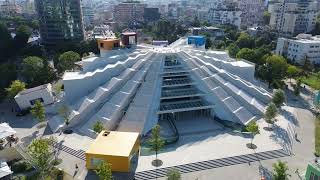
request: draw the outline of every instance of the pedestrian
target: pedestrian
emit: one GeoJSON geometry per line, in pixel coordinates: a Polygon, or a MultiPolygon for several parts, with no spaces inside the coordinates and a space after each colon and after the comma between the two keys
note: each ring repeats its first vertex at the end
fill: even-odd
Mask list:
{"type": "Polygon", "coordinates": [[[75,177],[78,172],[79,167],[77,166],[79,165],[75,164],[75,171],[73,177],[75,177]]]}

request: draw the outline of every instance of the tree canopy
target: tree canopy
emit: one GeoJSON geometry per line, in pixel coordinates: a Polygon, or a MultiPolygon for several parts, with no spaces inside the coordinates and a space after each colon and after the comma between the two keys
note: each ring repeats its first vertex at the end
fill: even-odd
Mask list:
{"type": "Polygon", "coordinates": [[[274,103],[270,103],[267,107],[266,111],[264,115],[265,120],[268,124],[272,124],[274,123],[274,119],[276,116],[278,112],[276,105],[274,103]]]}
{"type": "Polygon", "coordinates": [[[71,51],[66,51],[68,52],[65,52],[59,56],[58,61],[56,64],[57,67],[56,68],[58,69],[59,73],[61,73],[67,70],[72,70],[75,66],[75,62],[80,61],[81,59],[79,54],[75,52],[71,51]]]}
{"type": "Polygon", "coordinates": [[[254,135],[252,136],[254,136],[260,133],[259,127],[256,122],[257,121],[252,120],[254,121],[252,121],[248,124],[246,126],[246,130],[251,133],[254,135]]]}
{"type": "Polygon", "coordinates": [[[179,170],[173,168],[173,169],[168,170],[167,173],[167,180],[181,180],[181,172],[180,174],[179,170]]]}
{"type": "Polygon", "coordinates": [[[101,161],[101,162],[97,167],[95,171],[97,175],[98,175],[100,180],[111,180],[113,179],[112,174],[111,168],[111,164],[104,161],[101,161]]]}
{"type": "Polygon", "coordinates": [[[287,163],[281,161],[277,161],[279,162],[273,164],[273,180],[288,180],[289,178],[289,174],[287,174],[287,172],[289,169],[287,165],[287,163]]]}
{"type": "Polygon", "coordinates": [[[231,43],[228,47],[227,49],[230,57],[235,58],[237,54],[240,50],[240,49],[235,43],[231,43]]]}
{"type": "Polygon", "coordinates": [[[293,65],[289,65],[287,71],[287,77],[290,78],[290,82],[292,78],[296,78],[302,71],[301,69],[293,65]]]}
{"type": "Polygon", "coordinates": [[[280,81],[283,80],[286,75],[288,65],[284,57],[277,55],[271,55],[273,56],[269,56],[266,60],[266,73],[264,78],[269,82],[269,87],[273,81],[280,80],[280,81]]]}
{"type": "Polygon", "coordinates": [[[24,45],[26,45],[31,34],[31,31],[29,27],[25,25],[22,25],[18,27],[16,34],[15,38],[14,36],[15,47],[22,48],[26,46],[24,45]]]}
{"type": "Polygon", "coordinates": [[[40,58],[35,56],[31,56],[24,59],[23,58],[22,67],[22,75],[24,76],[28,83],[34,82],[39,76],[41,70],[44,66],[43,61],[44,60],[40,58]]]}
{"type": "Polygon", "coordinates": [[[16,96],[19,92],[24,90],[26,85],[25,84],[25,83],[18,80],[14,80],[16,81],[12,81],[9,87],[7,88],[6,89],[8,97],[11,97],[12,98],[16,96]]]}
{"type": "Polygon", "coordinates": [[[55,153],[54,146],[56,142],[56,140],[52,138],[45,138],[41,139],[34,139],[27,149],[27,153],[30,155],[31,159],[30,158],[31,163],[37,170],[41,179],[48,177],[53,168],[54,154],[55,153]]]}
{"type": "Polygon", "coordinates": [[[103,131],[104,127],[102,122],[101,121],[97,121],[93,126],[93,128],[94,132],[98,134],[99,133],[102,131],[103,131]]]}
{"type": "Polygon", "coordinates": [[[164,147],[165,143],[160,134],[160,125],[157,125],[152,129],[151,136],[148,140],[148,143],[150,147],[150,151],[154,151],[156,154],[156,159],[157,157],[158,151],[159,151],[164,147]]]}
{"type": "Polygon", "coordinates": [[[31,110],[31,112],[32,116],[38,120],[40,122],[46,121],[45,120],[45,109],[42,103],[38,100],[37,99],[34,105],[31,110]]]}
{"type": "Polygon", "coordinates": [[[247,48],[243,48],[237,53],[236,57],[239,59],[243,59],[253,62],[255,62],[255,57],[256,59],[255,52],[255,51],[251,49],[247,48]]]}
{"type": "Polygon", "coordinates": [[[277,106],[275,107],[279,107],[284,103],[285,99],[285,94],[283,90],[279,89],[277,89],[274,93],[272,98],[272,102],[277,106]]]}
{"type": "Polygon", "coordinates": [[[252,48],[254,47],[254,43],[255,43],[253,38],[248,34],[244,32],[241,32],[239,37],[238,38],[236,42],[238,47],[241,49],[244,48],[252,48]]]}

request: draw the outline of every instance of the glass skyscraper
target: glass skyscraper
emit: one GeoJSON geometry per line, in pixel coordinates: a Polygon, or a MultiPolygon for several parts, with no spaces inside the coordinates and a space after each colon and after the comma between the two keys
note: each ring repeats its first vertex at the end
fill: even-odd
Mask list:
{"type": "Polygon", "coordinates": [[[62,42],[70,41],[75,42],[81,42],[84,38],[84,29],[83,24],[81,4],[80,0],[35,0],[40,26],[40,30],[41,40],[42,44],[48,46],[56,45],[62,42]]]}

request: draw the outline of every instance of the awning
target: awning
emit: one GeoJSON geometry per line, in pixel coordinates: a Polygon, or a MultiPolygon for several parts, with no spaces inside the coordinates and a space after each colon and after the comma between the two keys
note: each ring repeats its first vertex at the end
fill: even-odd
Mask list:
{"type": "Polygon", "coordinates": [[[1,178],[5,177],[13,173],[8,165],[5,161],[0,161],[0,178],[1,178]]]}
{"type": "Polygon", "coordinates": [[[0,126],[0,139],[2,139],[10,136],[16,134],[16,131],[14,129],[9,126],[9,124],[5,123],[1,123],[0,126]]]}

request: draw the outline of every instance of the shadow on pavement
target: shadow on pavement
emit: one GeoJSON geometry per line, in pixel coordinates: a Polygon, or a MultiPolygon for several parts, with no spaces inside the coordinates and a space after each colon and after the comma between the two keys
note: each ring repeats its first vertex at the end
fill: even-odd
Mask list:
{"type": "Polygon", "coordinates": [[[278,144],[282,146],[283,150],[285,150],[287,152],[291,152],[292,147],[293,143],[293,141],[292,137],[289,136],[293,136],[288,134],[288,131],[279,126],[275,124],[274,126],[274,130],[272,134],[271,133],[270,138],[276,142],[278,144]]]}

